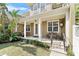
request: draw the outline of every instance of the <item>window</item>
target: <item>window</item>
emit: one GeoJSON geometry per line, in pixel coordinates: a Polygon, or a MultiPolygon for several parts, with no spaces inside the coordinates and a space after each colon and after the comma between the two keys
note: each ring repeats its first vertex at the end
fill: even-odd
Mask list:
{"type": "Polygon", "coordinates": [[[26,25],[26,30],[27,32],[30,31],[30,25],[26,25]]]}
{"type": "Polygon", "coordinates": [[[58,31],[58,21],[54,21],[56,22],[53,22],[53,31],[56,32],[58,31]]]}
{"type": "Polygon", "coordinates": [[[48,32],[58,32],[58,23],[60,22],[56,21],[51,22],[53,21],[49,22],[48,23],[48,32]]]}
{"type": "Polygon", "coordinates": [[[35,9],[33,10],[37,10],[37,5],[35,4],[33,8],[35,9]]]}
{"type": "Polygon", "coordinates": [[[52,22],[48,22],[48,31],[52,32],[52,22]]]}
{"type": "Polygon", "coordinates": [[[45,9],[45,3],[41,3],[41,11],[45,9]]]}
{"type": "Polygon", "coordinates": [[[36,3],[38,4],[33,5],[34,10],[36,10],[40,8],[40,3],[36,3]]]}

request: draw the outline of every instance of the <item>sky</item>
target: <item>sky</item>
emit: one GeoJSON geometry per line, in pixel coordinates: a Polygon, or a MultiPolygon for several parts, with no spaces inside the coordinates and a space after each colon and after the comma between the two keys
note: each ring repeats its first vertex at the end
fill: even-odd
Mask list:
{"type": "Polygon", "coordinates": [[[23,14],[27,12],[27,10],[28,12],[30,8],[27,3],[8,3],[7,6],[8,10],[11,11],[15,9],[15,10],[19,10],[19,14],[23,14]]]}

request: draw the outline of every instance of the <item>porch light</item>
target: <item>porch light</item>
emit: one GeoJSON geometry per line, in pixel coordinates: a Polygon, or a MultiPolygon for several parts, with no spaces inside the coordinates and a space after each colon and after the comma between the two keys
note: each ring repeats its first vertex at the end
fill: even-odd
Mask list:
{"type": "Polygon", "coordinates": [[[63,27],[63,23],[60,23],[60,27],[63,27]]]}

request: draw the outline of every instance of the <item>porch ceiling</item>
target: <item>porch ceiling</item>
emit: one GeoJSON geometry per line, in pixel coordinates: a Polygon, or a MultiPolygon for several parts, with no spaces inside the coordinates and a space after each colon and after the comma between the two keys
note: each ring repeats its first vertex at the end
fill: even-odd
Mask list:
{"type": "Polygon", "coordinates": [[[62,15],[51,15],[47,17],[42,18],[44,17],[41,18],[43,22],[44,21],[48,21],[49,20],[50,21],[52,19],[60,19],[65,18],[65,14],[60,14],[62,15]]]}

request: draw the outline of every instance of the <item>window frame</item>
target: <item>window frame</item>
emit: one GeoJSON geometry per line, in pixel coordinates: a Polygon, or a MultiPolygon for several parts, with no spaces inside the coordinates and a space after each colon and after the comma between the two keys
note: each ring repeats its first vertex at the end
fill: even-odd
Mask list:
{"type": "Polygon", "coordinates": [[[46,4],[47,3],[41,3],[40,7],[41,11],[45,10],[46,4]]]}
{"type": "Polygon", "coordinates": [[[30,32],[31,28],[30,25],[26,25],[26,29],[29,28],[27,26],[29,26],[30,30],[27,31],[27,29],[26,32],[30,32]]]}
{"type": "Polygon", "coordinates": [[[59,27],[60,29],[59,24],[59,20],[55,20],[57,19],[51,21],[47,21],[47,32],[50,33],[50,32],[59,33],[59,27]],[[56,21],[58,22],[58,31],[53,31],[53,26],[54,28],[53,23],[53,22],[57,22],[56,21]],[[49,28],[48,23],[51,22],[52,22],[52,27],[52,31],[48,31],[48,26],[49,28]]]}

